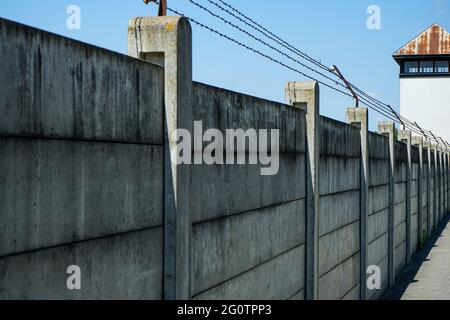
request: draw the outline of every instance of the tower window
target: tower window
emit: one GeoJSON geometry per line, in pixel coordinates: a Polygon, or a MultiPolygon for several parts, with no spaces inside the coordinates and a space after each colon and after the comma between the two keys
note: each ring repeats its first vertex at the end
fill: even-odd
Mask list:
{"type": "Polygon", "coordinates": [[[421,61],[420,64],[420,68],[419,72],[422,73],[432,73],[434,72],[433,61],[421,61]]]}
{"type": "Polygon", "coordinates": [[[418,73],[418,61],[405,61],[404,66],[404,73],[418,73]]]}
{"type": "Polygon", "coordinates": [[[436,61],[435,64],[435,72],[438,73],[448,73],[449,71],[449,62],[447,61],[436,61]]]}

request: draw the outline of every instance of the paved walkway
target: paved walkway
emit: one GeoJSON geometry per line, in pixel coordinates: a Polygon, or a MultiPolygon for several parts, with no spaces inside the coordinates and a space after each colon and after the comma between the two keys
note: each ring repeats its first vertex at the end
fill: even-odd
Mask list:
{"type": "Polygon", "coordinates": [[[385,299],[394,300],[450,300],[450,217],[446,216],[441,224],[439,225],[432,238],[427,241],[424,248],[413,257],[411,265],[407,267],[396,282],[396,287],[387,294],[385,299]]]}

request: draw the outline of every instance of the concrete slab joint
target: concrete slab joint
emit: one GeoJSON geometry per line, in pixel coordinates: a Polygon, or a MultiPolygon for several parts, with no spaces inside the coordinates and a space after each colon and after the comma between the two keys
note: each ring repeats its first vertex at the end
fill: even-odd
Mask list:
{"type": "Polygon", "coordinates": [[[192,36],[191,27],[188,20],[183,17],[138,17],[130,20],[128,30],[128,51],[130,56],[162,66],[165,70],[165,112],[164,191],[164,299],[190,299],[190,254],[191,224],[189,208],[189,178],[190,172],[187,167],[174,165],[170,159],[178,152],[176,137],[171,137],[170,133],[179,128],[190,130],[193,125],[192,112],[192,36]]]}

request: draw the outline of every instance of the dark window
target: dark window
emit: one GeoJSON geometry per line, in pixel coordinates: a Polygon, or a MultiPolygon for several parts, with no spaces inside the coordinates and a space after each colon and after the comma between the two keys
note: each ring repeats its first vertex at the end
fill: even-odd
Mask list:
{"type": "Polygon", "coordinates": [[[432,73],[434,72],[433,61],[421,61],[420,64],[419,72],[422,73],[432,73]]]}
{"type": "Polygon", "coordinates": [[[418,73],[418,62],[416,61],[405,61],[404,66],[404,73],[418,73]]]}
{"type": "Polygon", "coordinates": [[[436,61],[435,64],[435,72],[438,73],[448,73],[449,71],[449,62],[447,61],[436,61]]]}

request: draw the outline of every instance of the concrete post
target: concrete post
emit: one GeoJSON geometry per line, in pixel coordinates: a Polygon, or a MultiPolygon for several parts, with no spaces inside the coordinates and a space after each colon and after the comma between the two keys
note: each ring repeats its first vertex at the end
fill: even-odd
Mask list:
{"type": "Polygon", "coordinates": [[[447,214],[449,214],[450,212],[450,149],[447,149],[447,153],[446,157],[447,161],[447,214]]]}
{"type": "Polygon", "coordinates": [[[448,210],[448,200],[449,202],[448,195],[448,191],[447,193],[448,187],[448,151],[446,147],[444,145],[443,153],[444,176],[443,174],[444,181],[444,213],[443,211],[444,216],[447,214],[448,210]]]}
{"type": "Polygon", "coordinates": [[[360,290],[360,300],[367,300],[367,288],[366,284],[367,280],[368,254],[368,223],[369,207],[368,203],[369,191],[369,168],[368,123],[369,117],[367,108],[348,108],[346,113],[347,123],[354,125],[360,128],[361,146],[361,158],[360,203],[360,290]]]}
{"type": "Polygon", "coordinates": [[[188,210],[189,196],[189,169],[185,166],[177,166],[170,160],[178,154],[177,143],[177,137],[171,135],[175,130],[181,128],[192,131],[192,37],[190,24],[186,18],[180,17],[144,17],[130,19],[128,31],[128,51],[131,56],[157,64],[165,69],[165,120],[164,185],[164,299],[190,299],[190,252],[191,226],[190,215],[188,210]]]}
{"type": "Polygon", "coordinates": [[[437,227],[438,223],[438,181],[437,177],[438,169],[437,171],[438,165],[438,145],[436,144],[432,144],[431,147],[432,151],[434,155],[434,169],[432,173],[434,175],[433,184],[434,191],[433,194],[433,198],[432,200],[434,204],[433,207],[433,213],[432,211],[433,219],[433,230],[437,227]]]}
{"type": "Polygon", "coordinates": [[[446,213],[446,203],[447,199],[446,192],[446,174],[447,176],[446,170],[447,172],[446,165],[446,147],[442,145],[441,149],[441,153],[442,173],[442,210],[441,215],[442,213],[442,219],[443,219],[446,213]]]}
{"type": "Polygon", "coordinates": [[[390,168],[389,191],[389,216],[388,239],[388,267],[389,287],[391,288],[395,286],[395,278],[394,255],[394,233],[395,227],[394,206],[395,184],[395,122],[380,122],[378,125],[378,132],[389,137],[389,152],[390,168]]]}
{"type": "Polygon", "coordinates": [[[445,157],[446,161],[446,187],[445,185],[446,193],[446,214],[448,214],[450,210],[450,156],[449,149],[446,149],[445,157]]]}
{"type": "Polygon", "coordinates": [[[444,147],[441,145],[439,145],[439,222],[442,222],[441,221],[444,216],[444,211],[445,211],[444,207],[445,203],[444,192],[444,153],[444,147]]]}
{"type": "Polygon", "coordinates": [[[436,199],[436,213],[437,217],[436,226],[438,225],[441,220],[441,176],[441,149],[440,151],[441,147],[438,143],[436,146],[436,199]]]}
{"type": "Polygon", "coordinates": [[[431,207],[432,200],[431,193],[431,185],[432,187],[431,180],[432,169],[431,166],[431,144],[429,141],[425,141],[427,142],[424,142],[424,149],[426,150],[428,159],[427,168],[426,167],[427,173],[427,213],[426,211],[427,217],[427,235],[428,239],[430,237],[432,232],[431,217],[432,212],[431,207]]]}
{"type": "Polygon", "coordinates": [[[407,144],[407,160],[408,158],[406,177],[406,263],[410,265],[411,259],[411,183],[412,161],[412,136],[411,131],[407,130],[400,130],[399,135],[399,140],[400,140],[407,144]]]}
{"type": "Polygon", "coordinates": [[[423,146],[424,142],[422,136],[414,136],[412,139],[412,144],[417,147],[418,147],[419,151],[418,179],[418,237],[419,243],[422,243],[425,239],[423,232],[423,213],[424,215],[423,208],[423,174],[424,170],[423,159],[423,153],[424,149],[423,146]]]}
{"type": "Polygon", "coordinates": [[[444,217],[447,213],[448,207],[448,195],[447,191],[448,181],[448,157],[447,155],[448,151],[446,146],[444,146],[443,156],[444,166],[444,210],[444,217]]]}
{"type": "Polygon", "coordinates": [[[288,82],[286,86],[286,91],[287,103],[302,108],[306,110],[307,140],[307,163],[306,178],[307,184],[306,217],[306,299],[311,300],[315,300],[319,298],[318,276],[319,240],[319,170],[320,148],[320,115],[319,92],[319,85],[315,82],[288,82]]]}
{"type": "Polygon", "coordinates": [[[443,159],[444,157],[444,197],[445,201],[444,206],[444,217],[448,212],[448,201],[449,203],[448,193],[448,150],[446,146],[444,148],[443,159]]]}

